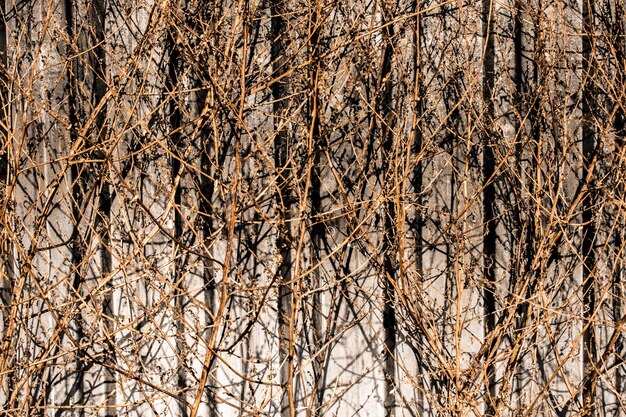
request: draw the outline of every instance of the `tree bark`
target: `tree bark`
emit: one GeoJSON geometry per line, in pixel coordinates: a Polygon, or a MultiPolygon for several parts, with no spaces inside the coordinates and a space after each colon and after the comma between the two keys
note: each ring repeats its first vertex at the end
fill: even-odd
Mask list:
{"type": "MultiPolygon", "coordinates": [[[[182,60],[173,35],[174,28],[169,28],[166,40],[166,54],[168,54],[167,77],[165,87],[166,92],[169,96],[168,104],[169,132],[168,136],[171,148],[171,179],[174,190],[174,211],[173,249],[174,259],[172,281],[174,288],[174,315],[172,319],[176,321],[176,354],[178,358],[177,383],[181,397],[186,397],[187,388],[185,358],[187,354],[186,344],[184,338],[185,330],[183,321],[186,296],[184,288],[184,267],[183,263],[185,248],[183,240],[182,196],[181,179],[183,172],[180,161],[184,158],[182,150],[189,145],[184,143],[180,132],[183,118],[178,100],[182,99],[179,90],[179,75],[182,69],[182,60]]],[[[189,411],[185,403],[179,400],[178,405],[181,417],[187,417],[189,411]]]]}
{"type": "Polygon", "coordinates": [[[314,377],[311,409],[307,411],[307,415],[318,417],[322,416],[322,407],[324,403],[325,382],[324,373],[324,360],[326,356],[322,351],[324,340],[321,289],[323,284],[321,270],[322,251],[325,232],[325,227],[322,217],[322,171],[321,162],[326,143],[320,132],[320,99],[319,95],[320,55],[320,47],[319,43],[321,19],[321,2],[314,0],[310,6],[309,35],[310,42],[309,49],[310,60],[309,79],[311,86],[311,94],[309,102],[310,150],[313,154],[313,163],[311,179],[311,205],[312,217],[311,238],[312,264],[316,269],[312,272],[313,279],[312,310],[311,315],[312,329],[312,349],[311,354],[316,355],[313,365],[313,371],[314,377]]]}
{"type": "MultiPolygon", "coordinates": [[[[488,339],[495,328],[496,320],[496,303],[495,290],[496,280],[495,269],[496,259],[497,225],[495,215],[495,160],[493,148],[495,144],[493,127],[494,117],[494,106],[493,99],[495,79],[495,51],[494,34],[495,14],[493,0],[482,0],[482,32],[484,44],[483,49],[483,97],[484,113],[483,118],[485,127],[483,132],[482,145],[482,170],[484,184],[483,197],[483,257],[484,261],[483,272],[485,282],[484,287],[484,313],[485,317],[484,328],[485,339],[488,339]]],[[[488,354],[486,366],[486,381],[485,385],[486,403],[485,416],[492,416],[495,412],[496,378],[493,357],[488,354]]]]}
{"type": "MultiPolygon", "coordinates": [[[[624,228],[619,226],[614,230],[613,245],[616,256],[616,265],[612,277],[612,283],[613,294],[612,298],[613,320],[617,328],[624,314],[622,303],[625,295],[622,290],[623,282],[622,276],[624,267],[623,263],[624,255],[624,228]]],[[[626,78],[624,64],[626,60],[626,31],[624,19],[625,17],[624,2],[617,2],[615,17],[615,38],[617,85],[624,85],[626,78]]],[[[616,135],[617,156],[621,154],[626,144],[626,113],[624,107],[626,103],[618,102],[615,117],[613,124],[616,135]]],[[[623,365],[615,368],[615,389],[617,393],[625,392],[623,365]]],[[[624,350],[624,338],[620,333],[615,345],[615,350],[619,356],[624,350]]],[[[624,199],[624,185],[617,179],[617,199],[624,199]]],[[[621,407],[618,399],[615,408],[615,415],[619,417],[621,407]]],[[[620,155],[616,159],[616,166],[623,166],[620,155]]]]}
{"type": "Polygon", "coordinates": [[[593,22],[595,5],[593,0],[583,0],[582,14],[583,22],[582,53],[583,84],[582,99],[582,115],[583,119],[582,136],[582,153],[583,159],[582,178],[586,189],[582,204],[582,255],[583,267],[582,276],[583,310],[583,387],[582,391],[583,403],[583,417],[593,417],[596,413],[596,383],[593,377],[597,354],[596,338],[593,324],[596,307],[595,284],[595,268],[596,258],[594,244],[596,233],[593,209],[594,205],[594,182],[593,166],[595,162],[596,132],[594,118],[596,107],[595,96],[596,92],[594,86],[596,74],[594,55],[593,22]]]}
{"type": "Polygon", "coordinates": [[[394,34],[393,25],[388,23],[392,20],[392,14],[383,0],[382,5],[383,26],[383,46],[378,84],[378,91],[380,95],[379,104],[376,109],[379,116],[382,120],[381,129],[383,153],[383,164],[382,173],[384,177],[383,194],[386,200],[385,207],[383,233],[383,270],[384,306],[383,311],[384,345],[383,356],[384,360],[385,392],[384,404],[386,417],[394,417],[396,413],[396,397],[395,392],[397,388],[396,366],[397,322],[395,307],[396,301],[396,291],[395,286],[397,281],[398,261],[397,209],[395,200],[396,186],[393,182],[396,178],[393,173],[398,162],[394,153],[394,134],[393,129],[396,123],[396,119],[392,104],[393,79],[391,66],[393,55],[392,45],[394,34]]]}
{"type": "MultiPolygon", "coordinates": [[[[412,125],[413,141],[413,151],[410,156],[416,158],[412,178],[412,186],[415,197],[415,214],[413,223],[415,247],[415,263],[416,279],[419,280],[418,289],[421,293],[423,289],[422,284],[424,277],[423,252],[424,251],[423,238],[424,219],[422,214],[423,172],[422,162],[423,136],[422,120],[424,116],[424,98],[422,52],[421,43],[423,30],[422,25],[422,0],[415,0],[412,5],[412,12],[415,16],[413,40],[413,60],[414,66],[413,73],[413,101],[414,105],[412,125]]],[[[426,386],[426,371],[423,365],[426,356],[421,351],[417,359],[418,383],[417,413],[420,417],[425,410],[424,393],[426,386]]],[[[417,338],[420,346],[425,346],[422,335],[417,338]]],[[[421,306],[421,294],[418,294],[416,306],[421,306]]]]}
{"type": "MultiPolygon", "coordinates": [[[[82,292],[85,270],[84,265],[86,246],[81,229],[86,189],[86,165],[75,161],[70,168],[72,224],[73,229],[70,243],[71,257],[71,263],[73,272],[72,287],[67,295],[71,298],[78,300],[82,292]]],[[[82,345],[84,337],[83,322],[80,305],[77,305],[77,311],[69,327],[72,338],[71,343],[76,344],[77,349],[76,354],[73,384],[68,393],[64,405],[83,403],[85,398],[84,386],[86,362],[85,351],[82,345]]],[[[76,44],[70,43],[67,48],[67,67],[66,78],[69,127],[69,144],[77,144],[79,124],[77,91],[78,87],[79,61],[73,58],[79,48],[76,44]]],[[[67,36],[71,42],[75,42],[75,30],[74,4],[72,0],[65,0],[65,15],[67,36]]],[[[77,409],[75,415],[84,416],[84,409],[77,409]]],[[[57,417],[63,413],[61,409],[56,412],[57,417]]]]}
{"type": "MultiPolygon", "coordinates": [[[[12,287],[14,276],[13,242],[7,232],[11,229],[12,196],[10,153],[12,145],[12,139],[9,135],[11,123],[11,112],[7,101],[8,95],[7,35],[6,18],[6,0],[0,0],[0,130],[0,193],[3,197],[0,197],[0,226],[2,230],[0,234],[0,317],[2,329],[0,336],[3,347],[9,326],[9,320],[13,320],[10,314],[12,299],[12,287]]],[[[11,374],[5,374],[0,377],[0,401],[3,409],[10,406],[7,401],[13,388],[11,374]]],[[[4,352],[0,358],[0,364],[4,362],[4,352]]]]}

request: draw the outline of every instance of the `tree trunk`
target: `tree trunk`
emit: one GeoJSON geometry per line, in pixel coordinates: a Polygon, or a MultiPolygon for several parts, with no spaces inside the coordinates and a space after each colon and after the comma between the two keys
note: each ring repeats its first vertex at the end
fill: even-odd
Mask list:
{"type": "Polygon", "coordinates": [[[89,67],[84,71],[91,71],[92,82],[90,107],[98,113],[91,116],[95,123],[90,131],[99,145],[94,153],[94,159],[102,162],[94,170],[97,179],[97,209],[95,213],[94,228],[99,240],[98,248],[99,256],[100,278],[109,280],[105,287],[102,314],[106,350],[103,359],[105,367],[103,368],[105,405],[104,415],[108,417],[117,415],[116,404],[116,373],[110,368],[116,365],[116,358],[115,327],[112,319],[114,315],[113,302],[113,286],[110,275],[112,269],[111,240],[110,236],[112,195],[109,184],[109,173],[108,164],[110,156],[106,151],[107,137],[109,132],[107,124],[107,106],[101,103],[107,91],[105,22],[107,14],[107,0],[92,0],[87,11],[90,33],[86,34],[90,42],[87,46],[89,67]]]}
{"type": "Polygon", "coordinates": [[[583,386],[582,394],[583,400],[583,417],[593,417],[596,413],[596,384],[594,374],[594,369],[597,353],[596,339],[593,322],[596,311],[595,280],[595,267],[596,259],[594,245],[596,230],[593,210],[594,202],[594,176],[593,172],[595,160],[596,134],[594,115],[596,108],[595,96],[596,92],[594,84],[596,75],[594,53],[594,42],[593,38],[594,0],[583,0],[582,16],[583,20],[582,55],[583,80],[582,103],[582,115],[583,119],[582,136],[582,152],[583,160],[582,179],[585,185],[585,194],[582,204],[582,257],[583,267],[582,276],[583,310],[583,386]]]}
{"type": "MultiPolygon", "coordinates": [[[[72,164],[70,168],[72,224],[73,229],[70,243],[71,249],[71,262],[73,273],[72,287],[67,296],[79,300],[82,294],[85,271],[84,263],[86,250],[86,243],[83,238],[81,227],[82,222],[87,182],[86,173],[87,168],[85,164],[76,162],[72,164]]],[[[69,327],[71,338],[74,339],[69,342],[77,346],[73,384],[69,390],[66,400],[67,404],[82,404],[85,398],[84,386],[86,362],[85,351],[82,345],[84,337],[82,309],[78,303],[77,310],[69,327]]],[[[70,44],[67,51],[67,95],[69,127],[69,143],[74,144],[78,142],[78,130],[79,126],[77,93],[78,89],[77,73],[79,75],[79,61],[70,57],[78,52],[78,45],[70,44]]],[[[67,35],[71,42],[75,40],[74,24],[75,26],[74,5],[72,0],[65,0],[65,14],[67,35]]],[[[74,414],[80,416],[84,415],[84,409],[77,409],[74,414]]],[[[57,410],[56,415],[62,415],[62,410],[57,410]]]]}
{"type": "MultiPolygon", "coordinates": [[[[484,186],[483,197],[483,257],[484,261],[483,272],[485,282],[484,287],[484,333],[487,340],[495,329],[496,319],[496,302],[495,293],[496,277],[495,273],[497,236],[496,231],[497,224],[495,217],[495,185],[494,181],[495,165],[495,160],[493,148],[495,144],[493,128],[494,116],[494,107],[493,98],[495,79],[495,49],[494,36],[495,12],[492,0],[483,0],[482,7],[482,31],[484,43],[483,74],[483,96],[484,114],[483,118],[485,127],[482,140],[482,166],[484,186]]],[[[485,416],[492,416],[495,412],[496,379],[495,368],[492,355],[488,355],[486,366],[486,382],[485,386],[486,402],[485,416]]]]}
{"type": "Polygon", "coordinates": [[[397,388],[396,367],[397,323],[395,307],[396,301],[396,288],[398,265],[398,248],[396,195],[395,172],[395,166],[399,163],[393,150],[395,145],[393,128],[396,124],[396,117],[392,105],[392,99],[393,81],[391,71],[393,52],[392,44],[394,35],[393,24],[388,24],[392,19],[392,13],[382,1],[383,26],[383,47],[381,59],[381,66],[377,85],[380,96],[379,104],[376,109],[379,116],[382,120],[381,129],[383,153],[383,164],[382,173],[384,180],[382,190],[386,201],[385,206],[382,250],[383,254],[384,306],[383,311],[384,345],[383,356],[384,360],[385,392],[384,404],[386,417],[394,417],[396,413],[396,396],[395,392],[397,388]]]}
{"type": "MultiPolygon", "coordinates": [[[[416,158],[412,176],[412,186],[415,197],[415,216],[413,221],[415,248],[415,265],[416,279],[419,280],[418,286],[420,293],[423,289],[421,284],[424,278],[423,251],[423,231],[424,223],[422,211],[423,173],[422,161],[423,141],[423,135],[422,120],[424,116],[424,98],[422,54],[421,42],[422,38],[422,0],[415,0],[412,5],[412,12],[415,16],[413,47],[413,60],[414,65],[413,84],[413,100],[414,104],[412,126],[413,139],[411,156],[416,158]]],[[[425,410],[424,397],[423,393],[426,388],[426,370],[423,364],[426,356],[420,351],[417,360],[418,381],[417,394],[417,413],[420,417],[425,410]]],[[[426,346],[421,336],[418,336],[419,346],[426,346]]],[[[419,295],[415,305],[419,307],[422,301],[419,295]]]]}
{"type": "MultiPolygon", "coordinates": [[[[1,329],[0,338],[0,348],[6,348],[5,339],[9,326],[9,320],[15,320],[10,314],[12,299],[12,288],[14,277],[13,243],[8,233],[11,228],[12,196],[10,152],[12,145],[12,139],[9,135],[11,123],[11,115],[8,103],[7,48],[6,5],[5,0],[0,0],[0,137],[0,196],[0,227],[3,231],[0,231],[0,323],[1,329]]],[[[11,374],[6,373],[0,377],[0,404],[4,404],[2,409],[10,407],[8,400],[13,389],[11,374]]],[[[5,365],[3,353],[0,357],[0,366],[5,365]]],[[[11,369],[2,367],[7,372],[11,369]]]]}
{"type": "Polygon", "coordinates": [[[310,150],[313,154],[313,163],[311,179],[311,199],[312,217],[311,238],[312,264],[315,269],[312,274],[313,287],[311,316],[311,324],[312,344],[311,354],[316,355],[313,365],[313,372],[314,376],[311,408],[307,410],[307,416],[318,417],[322,416],[322,407],[324,403],[325,382],[324,373],[324,360],[326,356],[322,351],[324,341],[321,288],[323,284],[321,270],[322,250],[325,232],[325,226],[323,221],[321,187],[322,189],[322,173],[321,160],[327,142],[320,136],[320,100],[319,95],[320,55],[319,34],[320,36],[321,2],[315,1],[310,5],[309,36],[310,40],[309,53],[311,63],[309,71],[309,78],[311,86],[311,92],[309,108],[310,144],[310,150]]]}
{"type": "MultiPolygon", "coordinates": [[[[166,40],[166,52],[168,56],[167,77],[165,86],[166,94],[170,95],[168,102],[169,132],[168,136],[171,149],[171,179],[174,190],[174,211],[173,250],[174,262],[173,266],[172,283],[174,287],[174,315],[172,319],[176,321],[176,355],[178,356],[177,383],[181,397],[185,397],[188,389],[186,378],[186,367],[185,360],[187,353],[185,338],[184,312],[186,300],[184,285],[184,254],[186,250],[183,240],[182,193],[181,184],[183,173],[180,160],[184,160],[184,150],[188,143],[184,143],[180,132],[182,125],[182,114],[178,100],[182,99],[179,90],[179,75],[182,69],[182,60],[173,35],[174,28],[169,28],[166,40]]],[[[178,401],[180,417],[187,417],[189,411],[184,402],[178,401]]]]}

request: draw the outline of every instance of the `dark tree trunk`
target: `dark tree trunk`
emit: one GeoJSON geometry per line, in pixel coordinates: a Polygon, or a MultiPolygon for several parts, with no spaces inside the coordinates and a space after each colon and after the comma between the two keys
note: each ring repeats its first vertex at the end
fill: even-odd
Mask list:
{"type": "Polygon", "coordinates": [[[385,207],[383,237],[384,307],[383,312],[384,342],[384,356],[385,392],[384,404],[386,417],[394,417],[396,413],[396,400],[395,391],[397,387],[396,368],[397,325],[395,306],[396,300],[396,291],[395,286],[397,281],[398,261],[397,209],[395,198],[395,184],[391,183],[395,176],[390,175],[396,162],[394,152],[394,138],[395,114],[392,108],[392,96],[393,84],[391,66],[393,54],[392,44],[394,35],[393,24],[387,24],[393,17],[392,12],[383,4],[382,8],[383,22],[385,26],[383,32],[383,47],[379,77],[377,84],[380,97],[379,104],[376,108],[378,115],[383,121],[381,125],[383,152],[382,174],[384,178],[383,184],[383,194],[386,199],[385,207]]]}
{"type": "MultiPolygon", "coordinates": [[[[484,42],[483,87],[484,121],[485,127],[482,140],[482,166],[484,183],[483,200],[483,257],[484,261],[483,274],[485,280],[484,289],[484,312],[485,316],[484,331],[486,340],[490,337],[495,328],[496,320],[496,302],[495,291],[496,279],[495,270],[496,258],[497,226],[495,216],[495,185],[494,181],[495,165],[495,160],[493,148],[495,144],[493,128],[494,114],[494,107],[493,98],[495,79],[495,49],[494,36],[495,12],[492,0],[483,0],[482,6],[483,38],[484,42]]],[[[485,416],[492,416],[495,412],[496,379],[495,368],[492,355],[488,355],[486,367],[486,405],[485,416]]]]}
{"type": "MultiPolygon", "coordinates": [[[[203,241],[203,247],[206,251],[210,246],[213,232],[213,223],[212,216],[214,212],[212,202],[215,185],[213,180],[214,176],[210,154],[212,145],[210,140],[211,136],[210,129],[201,128],[201,154],[200,161],[202,176],[200,180],[200,202],[199,206],[200,216],[202,220],[201,225],[201,234],[203,241]]],[[[208,330],[205,336],[206,340],[211,340],[211,332],[215,331],[214,326],[214,315],[217,309],[216,300],[216,296],[215,266],[210,254],[204,254],[202,258],[203,278],[208,315],[205,325],[208,330]]],[[[209,388],[206,392],[209,410],[209,417],[217,417],[217,413],[215,397],[213,389],[209,388]]],[[[206,99],[203,93],[199,102],[203,105],[206,99]]],[[[201,108],[197,114],[201,114],[201,108]]]]}
{"type": "MultiPolygon", "coordinates": [[[[0,0],[0,130],[0,194],[3,194],[0,198],[0,226],[3,230],[0,233],[0,274],[0,316],[3,334],[0,335],[2,342],[1,348],[6,348],[5,339],[11,318],[12,287],[14,276],[13,244],[6,231],[10,230],[12,193],[9,152],[11,145],[9,134],[11,123],[11,115],[7,100],[8,96],[7,53],[6,1],[0,0]]],[[[11,373],[0,376],[0,399],[3,403],[2,409],[10,407],[8,400],[13,390],[11,373]]],[[[7,352],[3,352],[0,358],[0,366],[5,364],[4,359],[7,352]]],[[[12,366],[4,369],[8,371],[12,366]]]]}
{"type": "MultiPolygon", "coordinates": [[[[413,45],[413,58],[414,66],[413,83],[414,87],[413,94],[413,100],[414,104],[412,125],[413,139],[413,150],[412,155],[417,158],[413,169],[412,186],[415,197],[415,216],[413,221],[415,248],[415,268],[420,291],[422,290],[421,283],[424,275],[423,258],[423,232],[424,222],[422,213],[423,171],[422,163],[423,137],[422,121],[424,114],[424,99],[422,53],[421,43],[422,37],[422,0],[414,0],[412,7],[412,11],[415,16],[415,21],[413,45]]],[[[426,386],[425,376],[426,372],[423,363],[426,358],[420,351],[417,360],[418,381],[417,394],[417,412],[420,417],[425,410],[424,397],[423,393],[426,386]]],[[[419,337],[420,345],[425,346],[421,337],[419,337]]],[[[417,299],[418,308],[421,304],[421,300],[417,299]]]]}
{"type": "MultiPolygon", "coordinates": [[[[110,274],[112,270],[111,240],[110,235],[112,195],[108,180],[108,156],[105,151],[98,150],[94,159],[102,161],[97,174],[99,178],[98,203],[94,228],[99,237],[99,250],[100,272],[101,276],[109,280],[105,292],[105,298],[103,304],[103,315],[107,350],[103,361],[107,366],[104,371],[106,404],[105,414],[107,417],[117,415],[117,411],[114,407],[116,402],[116,374],[110,367],[116,366],[115,343],[115,329],[111,319],[114,315],[112,294],[113,290],[110,274]]],[[[105,24],[107,9],[107,0],[93,0],[88,10],[88,17],[91,27],[89,62],[92,72],[92,96],[91,108],[98,109],[94,119],[95,125],[92,130],[99,144],[104,148],[107,140],[108,131],[107,124],[107,105],[101,105],[107,90],[106,77],[105,24]]]]}
{"type": "MultiPolygon", "coordinates": [[[[7,101],[7,72],[6,11],[6,5],[4,0],[0,0],[0,115],[0,189],[2,192],[2,197],[0,197],[0,213],[4,213],[1,219],[3,228],[8,228],[9,224],[4,224],[8,219],[9,202],[10,178],[9,172],[10,168],[9,158],[10,142],[8,126],[10,126],[10,114],[7,101]]],[[[7,319],[5,312],[10,303],[10,282],[8,282],[13,273],[12,268],[12,251],[10,248],[10,240],[3,232],[0,250],[2,254],[1,264],[0,268],[3,268],[5,273],[1,279],[0,286],[0,303],[2,314],[2,321],[7,319]]],[[[7,328],[6,321],[3,326],[3,330],[7,328]]]]}
{"type": "Polygon", "coordinates": [[[582,204],[582,256],[583,266],[582,281],[583,303],[583,389],[582,393],[583,401],[583,416],[592,417],[596,415],[596,383],[593,374],[597,353],[596,339],[593,320],[596,308],[595,283],[595,267],[596,257],[594,246],[596,232],[593,209],[594,203],[594,179],[593,166],[595,162],[596,132],[593,114],[596,110],[594,79],[596,75],[594,56],[593,24],[594,14],[594,0],[583,0],[582,15],[583,19],[582,60],[583,75],[582,108],[583,125],[582,130],[582,148],[583,162],[582,179],[586,188],[582,204]]]}
{"type": "MultiPolygon", "coordinates": [[[[81,293],[84,280],[84,267],[83,262],[85,258],[86,246],[80,226],[82,222],[86,188],[86,164],[76,162],[70,166],[72,224],[73,228],[70,242],[72,274],[72,288],[68,292],[68,296],[74,298],[81,293]]],[[[84,336],[81,308],[77,305],[77,311],[69,327],[72,343],[77,346],[73,384],[68,393],[64,403],[71,404],[72,402],[81,404],[84,400],[85,351],[82,345],[84,336]]],[[[68,57],[66,77],[68,114],[69,124],[69,144],[77,144],[79,124],[77,95],[78,85],[79,61],[70,57],[76,54],[77,50],[75,43],[70,45],[67,51],[68,57]]],[[[72,0],[64,0],[67,35],[71,42],[75,42],[75,27],[74,6],[72,0]]],[[[75,414],[80,416],[84,415],[84,409],[78,409],[75,414]]],[[[61,415],[62,410],[58,410],[56,415],[61,415]]]]}
{"type": "Polygon", "coordinates": [[[325,389],[324,366],[325,355],[322,351],[324,340],[321,291],[318,290],[323,286],[321,271],[322,250],[325,232],[325,227],[322,217],[322,198],[321,194],[322,182],[322,173],[321,160],[327,142],[320,136],[320,120],[319,116],[320,106],[319,92],[320,52],[319,38],[321,13],[320,14],[321,2],[314,2],[310,7],[309,37],[310,41],[309,52],[311,63],[309,75],[312,90],[309,104],[310,150],[313,154],[313,163],[311,179],[311,196],[312,218],[313,224],[311,228],[312,258],[312,265],[317,268],[312,272],[313,282],[312,309],[311,315],[312,329],[312,354],[317,355],[313,363],[314,380],[313,387],[313,400],[311,409],[307,410],[307,415],[314,417],[321,417],[325,389]]]}
{"type": "MultiPolygon", "coordinates": [[[[174,189],[174,238],[173,245],[174,259],[172,283],[175,289],[174,294],[174,315],[172,319],[176,321],[176,353],[178,357],[177,382],[180,393],[184,399],[187,389],[185,361],[186,349],[184,337],[185,329],[182,320],[184,316],[185,300],[183,264],[185,248],[183,240],[182,195],[181,183],[183,174],[181,167],[182,152],[187,144],[182,143],[181,129],[182,125],[182,114],[178,101],[179,75],[182,70],[182,59],[176,44],[173,32],[175,28],[169,28],[166,41],[167,52],[169,56],[165,89],[170,96],[168,102],[169,130],[169,139],[172,151],[171,162],[171,178],[174,189]]],[[[188,416],[188,408],[183,402],[179,401],[180,417],[188,416]]]]}

